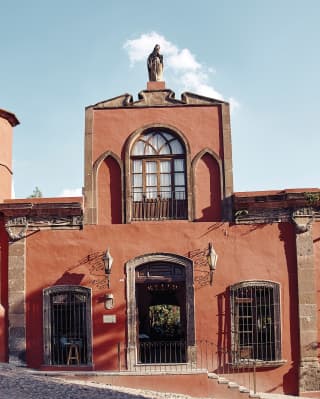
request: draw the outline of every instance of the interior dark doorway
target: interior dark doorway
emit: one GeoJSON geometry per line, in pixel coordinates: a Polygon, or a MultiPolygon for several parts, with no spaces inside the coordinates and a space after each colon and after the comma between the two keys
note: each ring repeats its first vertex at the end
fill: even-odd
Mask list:
{"type": "Polygon", "coordinates": [[[186,345],[187,321],[186,308],[186,294],[185,271],[183,266],[162,262],[155,262],[140,266],[136,270],[136,299],[137,339],[138,363],[146,364],[157,363],[183,363],[187,362],[186,345]]]}

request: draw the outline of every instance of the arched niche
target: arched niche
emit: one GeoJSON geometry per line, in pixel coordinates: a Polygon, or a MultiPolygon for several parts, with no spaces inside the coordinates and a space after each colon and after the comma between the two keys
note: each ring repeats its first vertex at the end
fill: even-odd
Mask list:
{"type": "Polygon", "coordinates": [[[118,224],[122,223],[123,217],[122,194],[123,190],[122,177],[122,162],[116,155],[111,152],[106,152],[96,161],[94,166],[95,182],[95,202],[97,213],[97,224],[118,224]]]}
{"type": "Polygon", "coordinates": [[[222,163],[220,158],[212,151],[208,149],[205,149],[198,154],[194,159],[192,163],[193,175],[194,207],[194,221],[221,221],[222,217],[222,182],[221,167],[222,163]]]}

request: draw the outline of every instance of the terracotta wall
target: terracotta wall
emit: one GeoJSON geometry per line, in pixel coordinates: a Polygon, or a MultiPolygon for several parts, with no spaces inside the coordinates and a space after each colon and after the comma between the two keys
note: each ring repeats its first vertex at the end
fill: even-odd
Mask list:
{"type": "Polygon", "coordinates": [[[12,169],[12,140],[13,128],[7,120],[0,118],[0,172],[0,202],[7,198],[11,198],[12,184],[12,176],[10,172],[12,169]]]}
{"type": "MultiPolygon", "coordinates": [[[[222,159],[224,155],[222,145],[220,112],[218,106],[189,106],[187,107],[169,107],[149,108],[147,113],[145,109],[120,109],[94,110],[92,148],[92,160],[93,164],[104,152],[110,151],[124,163],[125,159],[126,143],[130,135],[138,129],[155,124],[172,127],[183,134],[190,147],[190,161],[204,149],[208,149],[222,159]]],[[[194,172],[195,176],[194,183],[196,209],[195,210],[195,219],[199,221],[210,221],[221,220],[222,173],[216,160],[212,155],[205,153],[196,163],[194,172]]],[[[97,175],[97,196],[98,224],[120,223],[123,210],[121,206],[121,172],[120,167],[116,160],[110,156],[100,165],[97,175]]],[[[126,184],[130,184],[129,178],[126,184]]],[[[192,174],[191,170],[186,172],[192,174]]]]}
{"type": "Polygon", "coordinates": [[[191,150],[191,156],[193,157],[204,148],[210,147],[214,151],[222,158],[223,156],[221,142],[219,135],[219,107],[207,106],[195,107],[190,106],[186,107],[170,107],[148,108],[147,113],[144,108],[122,109],[94,110],[94,116],[93,129],[95,134],[93,136],[93,160],[95,160],[103,153],[108,150],[112,150],[117,155],[123,159],[123,148],[128,136],[136,130],[144,126],[158,124],[170,125],[180,130],[187,138],[189,142],[191,150]]]}
{"type": "Polygon", "coordinates": [[[297,393],[298,335],[297,302],[296,295],[297,289],[293,225],[284,223],[280,225],[239,226],[219,223],[192,223],[183,220],[180,222],[155,222],[133,223],[129,225],[95,226],[85,226],[84,231],[41,231],[29,237],[27,243],[27,259],[28,269],[26,279],[27,307],[27,362],[32,367],[39,367],[42,363],[42,290],[47,287],[60,284],[80,284],[92,288],[93,328],[93,361],[97,370],[116,370],[118,366],[117,361],[117,343],[126,343],[126,297],[125,262],[142,254],[160,252],[173,253],[191,258],[194,263],[195,295],[196,339],[220,343],[227,342],[230,331],[230,320],[226,292],[227,286],[243,280],[254,279],[272,280],[281,284],[282,356],[288,362],[284,365],[271,371],[262,370],[258,372],[259,390],[297,393]],[[213,285],[209,286],[209,276],[205,258],[208,241],[212,241],[219,256],[218,265],[214,277],[213,285]],[[111,280],[111,289],[107,289],[101,263],[101,256],[108,246],[114,259],[111,280]],[[113,292],[115,301],[115,308],[111,310],[104,310],[103,299],[106,292],[113,292]],[[114,324],[102,324],[103,314],[115,314],[118,321],[114,324]]]}

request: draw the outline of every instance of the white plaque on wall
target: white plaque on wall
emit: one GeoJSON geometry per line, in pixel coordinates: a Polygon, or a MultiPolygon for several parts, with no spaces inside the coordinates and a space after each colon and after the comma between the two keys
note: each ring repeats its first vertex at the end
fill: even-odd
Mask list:
{"type": "Polygon", "coordinates": [[[103,315],[103,323],[116,323],[116,315],[103,315]]]}

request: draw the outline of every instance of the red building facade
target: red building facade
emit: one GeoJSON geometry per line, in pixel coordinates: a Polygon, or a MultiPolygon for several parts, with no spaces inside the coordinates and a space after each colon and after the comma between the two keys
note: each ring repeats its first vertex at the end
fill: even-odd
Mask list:
{"type": "MultiPolygon", "coordinates": [[[[4,199],[0,205],[1,273],[1,316],[0,340],[2,360],[21,363],[41,370],[51,370],[109,372],[115,382],[131,385],[154,384],[160,389],[180,391],[200,395],[216,393],[207,372],[240,382],[254,373],[258,391],[316,396],[319,392],[319,287],[320,237],[319,211],[320,189],[311,189],[248,193],[233,193],[231,135],[228,103],[184,92],[180,100],[160,82],[148,82],[147,90],[140,92],[138,102],[127,94],[87,107],[85,127],[85,169],[83,198],[63,198],[14,200],[4,199]]],[[[2,126],[18,124],[11,113],[1,113],[1,133],[6,134],[2,126]]]]}

